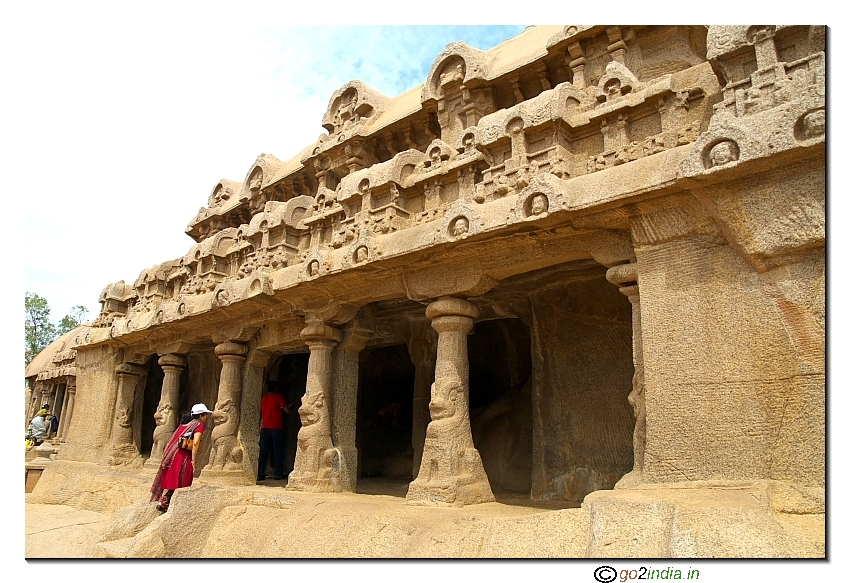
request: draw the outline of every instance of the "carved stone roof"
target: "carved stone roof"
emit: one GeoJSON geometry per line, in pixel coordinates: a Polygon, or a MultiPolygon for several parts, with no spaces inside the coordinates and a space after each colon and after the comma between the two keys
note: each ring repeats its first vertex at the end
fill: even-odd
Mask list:
{"type": "MultiPolygon", "coordinates": [[[[62,365],[75,355],[63,353],[73,353],[73,340],[77,334],[85,329],[89,329],[87,325],[83,325],[68,332],[56,339],[39,353],[35,357],[25,369],[25,378],[35,377],[38,376],[41,381],[44,374],[47,374],[58,369],[67,370],[73,369],[73,365],[69,367],[62,365]],[[64,358],[58,363],[53,360],[58,356],[66,356],[69,358],[64,358]]],[[[57,374],[53,376],[66,376],[57,374]]]]}
{"type": "MultiPolygon", "coordinates": [[[[460,42],[450,44],[436,57],[424,82],[391,100],[358,80],[344,84],[331,97],[321,122],[329,132],[286,162],[262,153],[249,167],[243,182],[220,180],[187,232],[198,242],[180,259],[145,270],[135,284],[138,293],[120,283],[105,290],[103,310],[85,342],[132,341],[190,317],[202,323],[262,309],[297,312],[337,299],[319,288],[382,272],[386,287],[402,285],[408,297],[424,297],[397,270],[411,254],[439,245],[568,223],[587,208],[616,204],[659,188],[677,188],[678,181],[732,175],[737,167],[778,153],[821,148],[825,132],[823,27],[591,26],[535,26],[485,52],[460,42]]],[[[469,290],[483,289],[478,274],[470,277],[469,290]]]]}

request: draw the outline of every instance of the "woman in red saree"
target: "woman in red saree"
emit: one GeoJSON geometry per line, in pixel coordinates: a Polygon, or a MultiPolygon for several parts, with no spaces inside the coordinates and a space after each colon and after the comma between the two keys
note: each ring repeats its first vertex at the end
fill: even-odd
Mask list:
{"type": "Polygon", "coordinates": [[[179,425],[165,448],[158,472],[151,487],[151,501],[157,501],[157,509],[164,512],[168,509],[172,495],[176,489],[191,486],[193,479],[194,469],[201,447],[201,441],[205,427],[211,413],[204,404],[197,404],[192,407],[191,414],[191,419],[188,423],[179,425]]]}

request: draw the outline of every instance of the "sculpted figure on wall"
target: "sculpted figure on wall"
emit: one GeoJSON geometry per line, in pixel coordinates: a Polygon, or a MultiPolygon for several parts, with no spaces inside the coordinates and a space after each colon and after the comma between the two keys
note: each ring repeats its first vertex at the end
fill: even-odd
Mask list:
{"type": "Polygon", "coordinates": [[[533,197],[531,204],[531,215],[542,215],[548,211],[548,201],[547,197],[543,194],[538,194],[533,197]]]}
{"type": "Polygon", "coordinates": [[[709,156],[712,167],[721,166],[737,160],[738,156],[737,149],[734,143],[728,140],[725,140],[718,143],[710,149],[709,156]]]}
{"type": "Polygon", "coordinates": [[[822,109],[806,114],[803,118],[804,138],[812,138],[824,134],[826,129],[825,110],[822,109]]]}
{"type": "Polygon", "coordinates": [[[228,398],[216,404],[213,414],[214,427],[211,434],[212,446],[209,463],[210,469],[217,470],[236,469],[241,467],[243,451],[237,437],[239,416],[232,400],[228,398]]]}
{"type": "Polygon", "coordinates": [[[453,224],[452,223],[451,232],[452,236],[459,237],[468,233],[469,229],[469,222],[467,218],[463,216],[457,218],[453,224]]]}
{"type": "Polygon", "coordinates": [[[151,459],[161,459],[164,449],[172,435],[177,425],[177,416],[172,406],[168,403],[160,403],[154,416],[156,424],[153,434],[153,444],[151,454],[151,459]]]}
{"type": "Polygon", "coordinates": [[[296,463],[288,485],[288,489],[316,491],[339,491],[339,451],[332,445],[330,429],[330,417],[323,392],[310,395],[306,395],[299,411],[303,428],[298,432],[296,463]]]}

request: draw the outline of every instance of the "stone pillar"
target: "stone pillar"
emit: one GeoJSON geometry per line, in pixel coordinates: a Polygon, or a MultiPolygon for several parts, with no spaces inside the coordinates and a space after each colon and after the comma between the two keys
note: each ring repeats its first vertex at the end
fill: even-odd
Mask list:
{"type": "Polygon", "coordinates": [[[356,327],[349,327],[343,331],[342,340],[333,353],[332,401],[331,414],[331,440],[339,451],[340,460],[339,469],[339,484],[342,491],[355,492],[358,475],[358,454],[356,446],[357,399],[359,380],[359,362],[360,354],[370,336],[370,331],[356,327]]]}
{"type": "MultiPolygon", "coordinates": [[[[62,383],[56,385],[56,387],[51,406],[51,415],[58,416],[61,423],[64,407],[66,401],[67,385],[68,384],[62,383]]],[[[58,437],[58,426],[56,433],[48,430],[48,438],[53,439],[58,437]]]]}
{"type": "Polygon", "coordinates": [[[205,477],[225,477],[232,478],[231,482],[255,484],[255,476],[250,476],[243,467],[244,451],[238,437],[242,393],[241,366],[245,362],[248,349],[244,344],[232,342],[222,342],[215,347],[215,353],[222,362],[222,366],[217,400],[212,417],[214,424],[210,437],[212,444],[209,462],[204,471],[205,477]]]}
{"type": "Polygon", "coordinates": [[[609,282],[619,286],[622,293],[628,298],[632,305],[633,359],[635,372],[633,377],[632,390],[627,399],[634,409],[635,425],[633,436],[634,459],[633,470],[618,481],[616,488],[626,488],[636,486],[642,482],[644,455],[646,447],[646,418],[644,388],[644,375],[640,300],[638,282],[638,269],[636,263],[626,263],[609,268],[605,275],[609,282]]]}
{"type": "Polygon", "coordinates": [[[585,90],[587,86],[585,75],[585,67],[587,62],[583,52],[583,50],[579,41],[574,41],[568,45],[568,49],[570,56],[567,63],[573,74],[573,79],[572,84],[577,88],[581,90],[585,90]]]}
{"type": "Polygon", "coordinates": [[[415,374],[412,417],[412,437],[411,444],[414,450],[412,471],[414,480],[418,475],[425,441],[427,427],[430,421],[429,403],[431,396],[431,385],[434,381],[436,352],[436,343],[427,327],[427,320],[420,326],[418,322],[414,324],[414,330],[408,343],[408,350],[412,361],[415,367],[415,374]]]}
{"type": "Polygon", "coordinates": [[[33,417],[43,404],[50,404],[51,396],[53,391],[54,385],[45,383],[41,391],[42,395],[41,401],[36,403],[36,410],[33,414],[33,417]]]}
{"type": "Polygon", "coordinates": [[[342,337],[338,329],[320,323],[313,323],[302,329],[301,336],[310,349],[306,389],[299,412],[301,418],[302,426],[298,433],[295,466],[289,477],[287,488],[291,490],[318,492],[335,492],[342,491],[342,485],[340,481],[341,451],[333,445],[331,434],[331,390],[332,368],[331,353],[342,337]]]}
{"type": "Polygon", "coordinates": [[[64,442],[68,430],[72,419],[75,401],[76,390],[76,386],[69,384],[67,391],[68,395],[67,402],[64,413],[60,421],[59,436],[61,441],[64,442]]]}
{"type": "Polygon", "coordinates": [[[70,397],[70,385],[66,383],[66,387],[63,395],[62,408],[59,415],[59,426],[57,430],[56,438],[59,439],[63,436],[63,428],[65,424],[65,417],[67,413],[67,410],[70,397]]]}
{"type": "Polygon", "coordinates": [[[178,421],[180,378],[186,362],[184,357],[178,354],[164,354],[159,358],[158,363],[163,370],[164,376],[161,391],[161,396],[154,416],[156,424],[153,434],[153,443],[150,457],[145,464],[146,467],[157,469],[161,461],[164,449],[177,427],[178,421]]]}
{"type": "Polygon", "coordinates": [[[52,384],[52,389],[49,401],[50,408],[49,409],[51,415],[54,415],[56,411],[60,385],[57,383],[52,384]]]}
{"type": "Polygon", "coordinates": [[[114,465],[122,465],[139,458],[138,447],[133,442],[133,433],[132,428],[136,387],[140,376],[143,371],[141,367],[128,363],[121,363],[114,368],[118,378],[118,387],[111,434],[111,458],[109,464],[114,465]]]}
{"type": "Polygon", "coordinates": [[[432,387],[430,405],[431,421],[427,427],[422,459],[418,476],[410,485],[406,503],[414,505],[453,505],[458,506],[495,501],[478,452],[473,444],[469,416],[467,336],[479,311],[472,303],[459,298],[445,297],[429,304],[426,313],[438,335],[435,381],[432,387]]]}

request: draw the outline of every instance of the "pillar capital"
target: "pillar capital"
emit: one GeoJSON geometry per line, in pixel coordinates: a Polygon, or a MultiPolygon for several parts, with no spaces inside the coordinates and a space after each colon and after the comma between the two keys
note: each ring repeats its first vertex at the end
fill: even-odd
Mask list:
{"type": "Polygon", "coordinates": [[[632,303],[639,302],[639,286],[637,284],[621,287],[619,291],[629,299],[632,303]]]}
{"type": "Polygon", "coordinates": [[[608,268],[606,275],[606,279],[611,283],[622,287],[623,286],[628,284],[637,283],[638,279],[638,267],[636,263],[625,263],[608,268]]]}
{"type": "Polygon", "coordinates": [[[229,342],[223,342],[215,345],[215,354],[220,358],[224,356],[232,356],[243,357],[247,354],[248,350],[247,346],[241,343],[229,342]]]}
{"type": "Polygon", "coordinates": [[[371,336],[373,331],[361,328],[348,328],[342,331],[342,339],[340,345],[345,350],[358,353],[364,349],[371,336]]]}
{"type": "Polygon", "coordinates": [[[300,334],[302,339],[310,346],[313,344],[326,344],[332,346],[342,340],[342,333],[336,328],[323,324],[312,323],[305,327],[300,334]]]}
{"type": "Polygon", "coordinates": [[[126,362],[116,365],[115,372],[120,375],[140,375],[144,372],[144,368],[138,365],[126,362]]]}
{"type": "Polygon", "coordinates": [[[445,316],[462,316],[475,320],[480,314],[478,308],[470,302],[461,298],[449,297],[443,297],[430,303],[426,309],[426,316],[432,320],[445,316]]]}
{"type": "Polygon", "coordinates": [[[165,369],[166,367],[177,368],[184,368],[186,365],[186,359],[182,355],[173,353],[168,353],[161,356],[158,360],[159,365],[165,369]]]}

